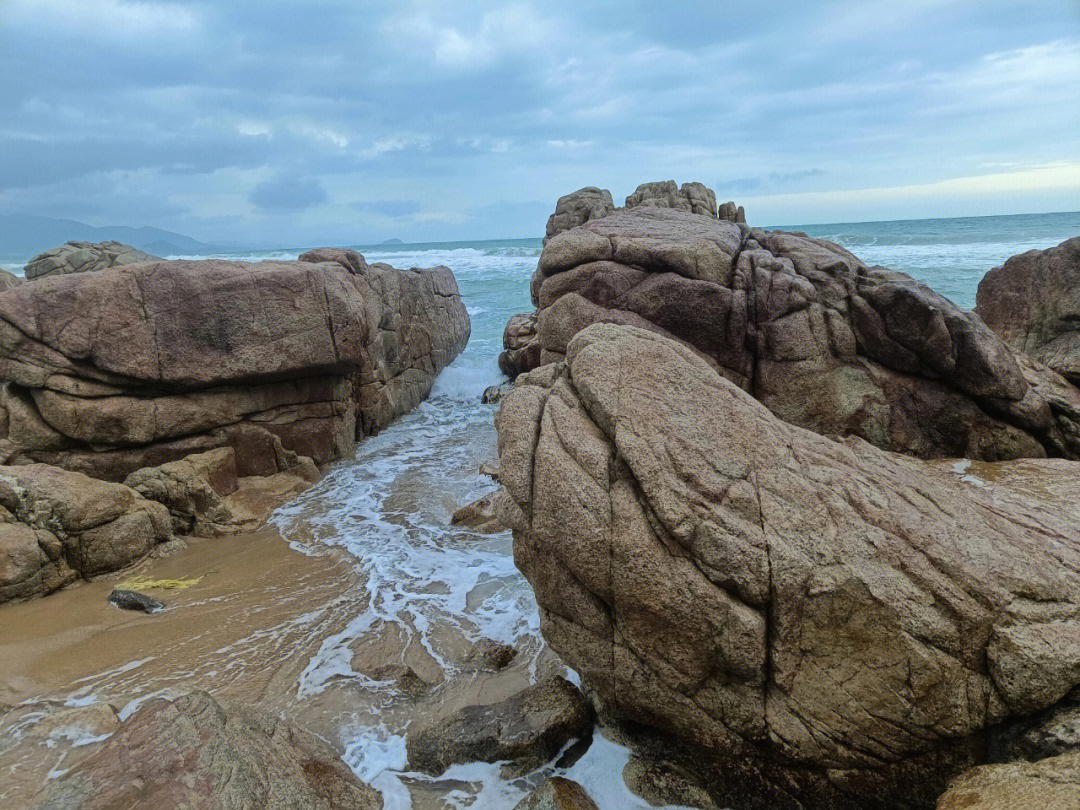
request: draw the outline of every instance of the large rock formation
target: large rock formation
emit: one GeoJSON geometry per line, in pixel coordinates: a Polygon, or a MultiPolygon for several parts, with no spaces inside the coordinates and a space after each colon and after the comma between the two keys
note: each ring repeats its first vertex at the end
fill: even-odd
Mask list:
{"type": "Polygon", "coordinates": [[[206,692],[195,692],[172,701],[158,698],[146,703],[115,732],[102,748],[48,785],[37,810],[105,810],[112,807],[133,810],[260,808],[267,810],[378,810],[384,805],[377,791],[359,781],[325,742],[267,712],[215,700],[206,692]]]}
{"type": "Polygon", "coordinates": [[[41,461],[118,482],[136,470],[218,447],[233,447],[238,476],[268,475],[292,468],[299,454],[324,465],[350,451],[355,438],[375,432],[426,397],[436,374],[462,350],[469,336],[469,320],[450,269],[400,271],[383,264],[369,265],[354,251],[323,249],[306,253],[296,262],[155,261],[33,282],[0,294],[0,404],[0,459],[9,463],[41,461]]]}
{"type": "Polygon", "coordinates": [[[557,201],[556,208],[547,221],[545,241],[562,232],[578,226],[590,220],[604,217],[615,209],[610,191],[593,187],[585,187],[562,197],[557,201]]]}
{"type": "Polygon", "coordinates": [[[1030,456],[1080,456],[1080,392],[1037,362],[1016,355],[977,318],[908,276],[880,267],[868,267],[840,245],[794,233],[747,230],[730,222],[661,207],[640,207],[616,212],[555,236],[545,246],[532,281],[541,364],[561,360],[572,337],[593,322],[630,324],[683,341],[722,374],[790,422],[830,435],[857,435],[882,448],[924,456],[960,456],[991,460],[1030,456]]]}
{"type": "Polygon", "coordinates": [[[625,201],[625,208],[630,209],[641,206],[650,207],[668,208],[717,218],[717,204],[715,192],[698,182],[684,183],[680,189],[673,180],[642,183],[625,201]]]}
{"type": "Polygon", "coordinates": [[[169,513],[163,505],[147,500],[130,488],[42,464],[0,468],[0,602],[49,593],[77,579],[120,569],[145,555],[156,545],[172,537],[169,513]]]}
{"type": "Polygon", "coordinates": [[[541,348],[536,331],[537,313],[518,313],[510,318],[504,330],[503,339],[503,349],[498,358],[498,364],[501,371],[513,380],[517,375],[535,369],[540,363],[541,348]]]}
{"type": "Polygon", "coordinates": [[[1016,351],[1024,352],[1053,369],[1074,383],[1080,383],[1080,236],[1046,250],[1033,250],[1010,258],[1003,266],[990,271],[979,284],[976,311],[986,324],[1016,351]]]}
{"type": "Polygon", "coordinates": [[[937,810],[1077,810],[1080,806],[1080,749],[1033,763],[1025,761],[979,766],[957,778],[937,802],[937,810]]]}
{"type": "Polygon", "coordinates": [[[96,271],[111,267],[127,265],[151,261],[162,261],[159,257],[148,254],[131,246],[114,241],[98,243],[70,241],[61,246],[39,254],[26,265],[24,270],[26,281],[52,276],[96,271]]]}
{"type": "MultiPolygon", "coordinates": [[[[649,331],[610,323],[589,326],[565,343],[565,363],[523,377],[498,411],[500,481],[510,496],[515,560],[536,591],[544,637],[581,678],[601,713],[673,739],[672,751],[699,751],[710,763],[718,804],[738,807],[930,807],[950,775],[977,762],[988,726],[1053,706],[1080,682],[1080,482],[1074,461],[1032,458],[1003,464],[934,462],[882,451],[859,439],[834,441],[781,420],[729,379],[734,359],[665,337],[653,322],[649,331]]],[[[693,253],[652,249],[644,237],[607,239],[586,225],[593,265],[554,239],[542,265],[551,280],[576,272],[579,279],[660,278],[702,305],[709,300],[720,328],[732,328],[738,292],[715,281],[783,260],[755,246],[730,261],[723,230],[693,253]],[[631,275],[612,263],[627,255],[648,269],[663,255],[684,273],[631,275]]],[[[930,313],[918,304],[939,301],[905,279],[863,270],[873,302],[892,299],[879,327],[859,326],[859,333],[885,343],[894,314],[903,313],[939,340],[936,360],[915,342],[903,356],[937,363],[941,376],[965,387],[1019,395],[1022,379],[1006,350],[987,352],[980,325],[941,303],[930,313]],[[945,357],[953,350],[966,360],[947,373],[945,357]],[[943,342],[931,313],[957,341],[943,342]]],[[[872,325],[875,307],[858,305],[845,282],[852,257],[801,237],[763,236],[803,274],[771,272],[763,296],[808,302],[792,314],[805,321],[805,339],[832,324],[805,273],[872,325]]],[[[772,332],[773,346],[798,347],[797,327],[772,332]]]]}

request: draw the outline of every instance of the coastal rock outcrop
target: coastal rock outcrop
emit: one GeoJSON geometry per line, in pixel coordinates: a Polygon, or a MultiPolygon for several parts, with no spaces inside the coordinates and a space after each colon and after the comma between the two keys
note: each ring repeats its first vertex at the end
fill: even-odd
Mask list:
{"type": "Polygon", "coordinates": [[[562,197],[557,201],[556,208],[547,221],[545,241],[562,232],[578,226],[592,219],[602,218],[616,209],[610,191],[593,187],[585,187],[562,197]]]}
{"type": "MultiPolygon", "coordinates": [[[[1029,458],[1003,464],[923,460],[881,450],[855,437],[838,442],[784,421],[719,372],[716,356],[656,332],[619,324],[593,324],[569,340],[564,361],[546,379],[536,370],[504,400],[497,417],[501,483],[510,494],[515,561],[536,591],[543,635],[577,673],[602,715],[649,729],[674,741],[673,751],[699,751],[717,765],[710,788],[721,806],[835,807],[858,800],[860,807],[930,807],[950,776],[977,763],[989,726],[1052,707],[1080,682],[1080,486],[1074,461],[1029,458]]],[[[1005,385],[997,375],[974,372],[1004,362],[1003,380],[1015,380],[1004,352],[965,365],[966,386],[1005,385]]],[[[715,261],[681,264],[698,279],[733,272],[717,248],[715,261]]],[[[891,287],[879,276],[876,295],[923,295],[906,280],[891,287]]],[[[822,246],[836,263],[846,257],[822,246]]]]}
{"type": "Polygon", "coordinates": [[[216,700],[205,692],[194,692],[174,700],[154,699],[137,710],[96,752],[47,786],[37,810],[99,810],[122,807],[136,810],[244,808],[334,810],[377,810],[383,806],[379,793],[359,780],[325,742],[268,712],[216,700]]]}
{"type": "Polygon", "coordinates": [[[131,488],[41,464],[0,468],[0,602],[47,594],[79,578],[117,570],[141,558],[155,546],[172,538],[169,515],[165,506],[145,499],[131,488]]]}
{"type": "Polygon", "coordinates": [[[963,774],[951,783],[946,793],[941,796],[937,804],[937,810],[1076,810],[1080,805],[1080,749],[1051,758],[1032,763],[1023,761],[981,766],[963,774]]]}
{"type": "Polygon", "coordinates": [[[24,278],[15,275],[5,270],[0,270],[0,292],[13,288],[25,282],[24,278]]]}
{"type": "Polygon", "coordinates": [[[270,475],[291,469],[300,455],[325,465],[349,452],[357,438],[374,433],[425,398],[438,372],[455,358],[469,338],[469,319],[449,268],[401,271],[384,264],[369,264],[353,250],[321,249],[304,254],[299,260],[249,263],[217,260],[146,262],[36,281],[0,294],[0,426],[0,460],[10,463],[41,461],[118,482],[135,471],[215,448],[232,447],[238,476],[270,475]]]}
{"type": "Polygon", "coordinates": [[[983,278],[978,287],[976,314],[1015,351],[1026,353],[1062,375],[1074,384],[1080,383],[1080,236],[1045,250],[1033,250],[1010,258],[1001,267],[993,269],[983,278]]]}
{"type": "Polygon", "coordinates": [[[731,222],[663,207],[645,206],[616,212],[555,236],[544,247],[532,285],[538,310],[535,329],[541,364],[561,360],[572,337],[592,322],[629,324],[683,341],[721,373],[786,420],[828,435],[857,435],[882,448],[923,456],[959,456],[990,460],[1042,455],[1080,457],[1080,393],[1048,368],[1016,354],[979,319],[908,276],[880,267],[869,267],[840,245],[796,233],[745,229],[731,222]]]}
{"type": "Polygon", "coordinates": [[[701,183],[697,182],[684,183],[680,188],[673,180],[642,183],[625,201],[625,208],[630,209],[641,206],[668,208],[717,218],[717,203],[715,193],[701,183]]]}
{"type": "Polygon", "coordinates": [[[70,241],[61,246],[44,252],[35,257],[25,266],[24,273],[27,281],[53,276],[96,271],[111,267],[127,265],[151,261],[162,261],[159,257],[148,254],[131,246],[114,241],[98,243],[70,241]]]}

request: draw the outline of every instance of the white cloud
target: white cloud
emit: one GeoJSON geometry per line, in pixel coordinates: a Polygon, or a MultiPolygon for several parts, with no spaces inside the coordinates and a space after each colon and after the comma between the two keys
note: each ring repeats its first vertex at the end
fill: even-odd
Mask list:
{"type": "Polygon", "coordinates": [[[64,30],[84,36],[91,30],[96,37],[116,39],[132,36],[144,36],[157,33],[174,34],[193,31],[198,27],[200,18],[194,9],[176,2],[148,2],[144,0],[4,0],[4,21],[6,25],[19,25],[64,30]]]}
{"type": "Polygon", "coordinates": [[[400,134],[383,138],[373,142],[370,146],[357,152],[360,157],[368,159],[376,158],[389,153],[405,150],[411,148],[426,149],[430,147],[434,140],[430,135],[400,134]]]}

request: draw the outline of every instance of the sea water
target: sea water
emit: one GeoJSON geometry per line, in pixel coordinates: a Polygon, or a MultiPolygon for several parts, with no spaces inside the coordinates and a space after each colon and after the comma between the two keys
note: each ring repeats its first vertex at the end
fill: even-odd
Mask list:
{"type": "MultiPolygon", "coordinates": [[[[479,404],[483,389],[502,380],[496,361],[504,325],[512,314],[532,309],[527,288],[542,247],[539,238],[490,242],[360,247],[368,261],[384,261],[400,268],[445,265],[453,270],[472,321],[472,336],[464,353],[438,376],[429,399],[378,435],[362,441],[353,459],[333,466],[319,484],[277,513],[273,521],[301,551],[318,542],[349,551],[367,577],[370,602],[312,654],[295,686],[300,697],[317,694],[336,679],[365,677],[352,671],[350,645],[377,623],[397,623],[453,676],[453,657],[444,645],[448,634],[469,639],[490,638],[516,646],[528,660],[537,661],[543,648],[536,605],[528,584],[513,565],[509,533],[483,537],[448,525],[452,511],[494,489],[494,483],[478,474],[480,463],[495,460],[494,406],[479,404]]],[[[909,273],[966,308],[972,308],[979,278],[1013,254],[1054,245],[1080,233],[1080,213],[806,226],[793,228],[842,243],[869,264],[878,264],[909,273]]],[[[388,810],[411,807],[414,790],[430,778],[409,772],[405,753],[408,725],[387,723],[378,701],[368,713],[341,730],[346,763],[382,792],[388,810]]],[[[602,810],[649,806],[629,793],[619,776],[630,752],[598,735],[587,753],[573,765],[557,772],[582,782],[602,810]]],[[[512,807],[536,780],[503,781],[496,765],[458,766],[445,776],[444,806],[499,810],[512,807]]],[[[300,251],[273,251],[226,257],[250,260],[295,258],[300,251]]],[[[389,687],[385,701],[395,700],[389,687]]]]}

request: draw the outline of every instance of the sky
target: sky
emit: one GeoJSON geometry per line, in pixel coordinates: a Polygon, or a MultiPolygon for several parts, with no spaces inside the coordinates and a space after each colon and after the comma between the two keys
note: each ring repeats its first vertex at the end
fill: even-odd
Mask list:
{"type": "Polygon", "coordinates": [[[137,2],[126,0],[0,0],[0,211],[76,219],[91,224],[152,225],[208,241],[266,245],[368,243],[390,238],[419,241],[539,236],[558,196],[589,184],[611,189],[617,203],[648,179],[699,180],[745,206],[750,224],[767,225],[1080,210],[1080,2],[837,0],[821,2],[543,2],[260,0],[137,2]]]}

